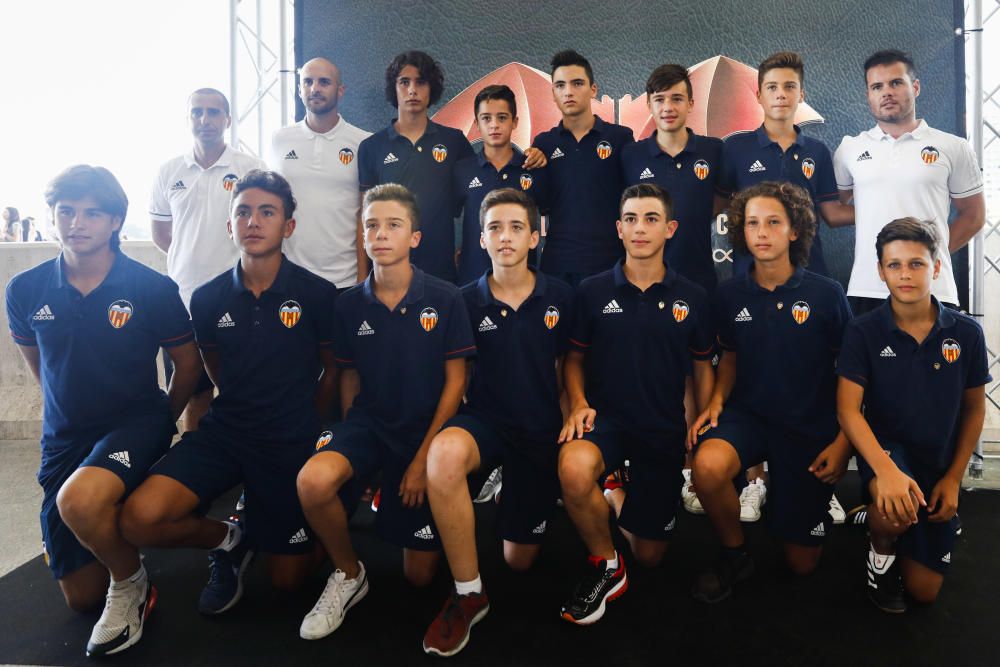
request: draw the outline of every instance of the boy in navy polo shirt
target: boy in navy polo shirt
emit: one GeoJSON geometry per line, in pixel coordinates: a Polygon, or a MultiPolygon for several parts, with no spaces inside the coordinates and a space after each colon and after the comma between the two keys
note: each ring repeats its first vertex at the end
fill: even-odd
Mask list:
{"type": "Polygon", "coordinates": [[[422,240],[411,254],[412,264],[431,275],[453,282],[456,278],[454,208],[456,196],[453,174],[458,161],[473,155],[471,145],[459,130],[437,124],[428,118],[428,108],[438,102],[444,90],[444,76],[440,65],[429,55],[420,51],[408,51],[395,57],[387,68],[385,76],[385,98],[398,112],[398,116],[385,128],[362,141],[358,150],[360,191],[365,191],[379,184],[390,183],[402,184],[416,196],[419,208],[422,240]]]}
{"type": "Polygon", "coordinates": [[[420,219],[414,195],[398,184],[384,184],[367,191],[362,205],[365,248],[375,267],[367,280],[339,296],[335,310],[336,361],[341,367],[341,401],[346,419],[319,436],[315,453],[299,474],[298,490],[306,516],[336,568],[314,608],[304,617],[299,634],[304,639],[322,639],[340,627],[346,612],[368,593],[366,572],[351,543],[347,521],[370,480],[381,470],[382,490],[375,528],[383,538],[403,548],[404,575],[416,587],[430,584],[441,553],[430,510],[425,500],[427,481],[427,455],[431,439],[458,410],[465,388],[466,358],[474,354],[475,346],[461,292],[451,284],[424,273],[409,263],[410,250],[421,243],[420,219]]]}
{"type": "Polygon", "coordinates": [[[282,241],[293,234],[295,201],[287,181],[276,172],[252,170],[234,184],[229,231],[241,253],[238,265],[198,288],[192,296],[191,309],[195,331],[208,372],[219,390],[197,432],[189,432],[152,468],[150,477],[130,499],[123,510],[122,525],[129,539],[140,546],[208,548],[211,573],[198,605],[203,614],[221,614],[235,605],[242,596],[242,577],[256,549],[269,554],[268,567],[272,585],[285,591],[299,586],[316,565],[317,548],[298,501],[294,480],[309,455],[321,417],[330,409],[337,383],[332,344],[332,312],[336,286],[289,261],[282,253],[282,241]],[[202,513],[217,497],[242,482],[248,502],[244,522],[210,520],[202,513]]]}
{"type": "Polygon", "coordinates": [[[879,273],[891,295],[883,305],[853,320],[847,328],[837,368],[839,379],[837,400],[840,423],[860,453],[859,472],[873,500],[867,512],[871,542],[867,562],[867,591],[873,603],[886,612],[899,613],[907,610],[903,590],[915,601],[929,604],[936,599],[948,569],[955,540],[960,483],[983,427],[985,412],[985,385],[991,381],[983,331],[974,319],[946,307],[931,295],[931,285],[942,270],[938,252],[948,248],[941,244],[934,223],[904,217],[887,224],[875,238],[879,273]]]}
{"type": "Polygon", "coordinates": [[[88,610],[106,599],[106,606],[87,644],[87,655],[106,655],[122,651],[140,640],[144,623],[157,598],[136,548],[125,540],[118,527],[120,502],[142,482],[148,468],[168,449],[176,420],[193,391],[202,369],[187,315],[175,282],[127,257],[120,251],[119,233],[127,211],[127,197],[115,177],[104,168],[78,165],[65,170],[48,185],[45,195],[63,249],[60,256],[13,277],[6,289],[6,307],[12,336],[42,389],[44,405],[39,482],[44,491],[40,520],[46,561],[60,585],[68,606],[76,611],[88,610]],[[156,358],[161,346],[167,350],[176,368],[166,397],[158,386],[156,358]]]}
{"type": "Polygon", "coordinates": [[[434,437],[428,457],[428,498],[455,583],[451,596],[424,636],[424,652],[450,657],[465,647],[471,627],[489,611],[489,603],[479,575],[471,487],[478,491],[486,474],[502,463],[504,471],[503,493],[499,501],[497,532],[503,540],[505,561],[515,570],[525,571],[537,558],[549,516],[559,494],[556,472],[557,439],[563,420],[560,408],[561,360],[566,350],[573,290],[562,282],[529,269],[528,254],[539,242],[538,210],[526,192],[507,188],[488,193],[481,206],[481,242],[492,260],[492,268],[462,290],[476,336],[476,355],[465,407],[434,437]]]}
{"type": "Polygon", "coordinates": [[[623,501],[615,506],[619,525],[639,563],[652,567],[661,561],[673,526],[683,478],[686,427],[684,401],[686,375],[693,375],[698,408],[705,406],[713,385],[713,339],[706,290],[674,272],[663,260],[664,245],[676,229],[668,194],[654,183],[627,187],[621,198],[621,217],[617,225],[627,256],[612,269],[584,281],[577,292],[570,350],[566,358],[564,376],[570,413],[560,433],[559,476],[565,507],[590,552],[590,567],[563,607],[562,617],[583,626],[602,618],[606,602],[624,594],[628,584],[623,560],[615,550],[608,524],[609,507],[597,483],[629,459],[631,464],[623,501]]]}
{"type": "Polygon", "coordinates": [[[713,604],[729,596],[734,583],[751,575],[754,563],[744,549],[739,500],[733,480],[746,469],[767,460],[773,489],[769,517],[773,531],[783,542],[786,561],[797,575],[815,570],[830,523],[827,513],[831,487],[843,474],[852,448],[836,421],[834,365],[843,330],[852,315],[840,284],[803,269],[816,228],[812,202],[804,189],[789,183],[763,182],[739,193],[730,207],[729,236],[733,247],[749,253],[755,258],[750,271],[727,280],[717,288],[714,306],[721,356],[715,388],[707,407],[690,428],[689,443],[698,443],[693,462],[693,476],[698,495],[723,545],[716,564],[698,577],[693,592],[696,598],[713,604]]]}
{"type": "Polygon", "coordinates": [[[551,61],[553,99],[562,113],[562,121],[552,129],[537,136],[534,143],[548,161],[545,171],[547,181],[543,207],[549,211],[549,224],[540,266],[547,274],[558,276],[575,288],[583,278],[610,269],[623,254],[615,230],[619,201],[624,186],[621,170],[622,148],[635,140],[631,129],[604,120],[594,115],[590,102],[598,93],[590,62],[576,51],[568,50],[555,54],[551,61]]]}

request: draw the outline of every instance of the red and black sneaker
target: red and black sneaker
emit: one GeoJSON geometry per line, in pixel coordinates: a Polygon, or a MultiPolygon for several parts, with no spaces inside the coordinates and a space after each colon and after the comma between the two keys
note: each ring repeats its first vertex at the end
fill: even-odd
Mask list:
{"type": "Polygon", "coordinates": [[[617,599],[627,591],[628,581],[623,559],[619,556],[619,564],[617,569],[607,568],[607,561],[591,555],[589,559],[591,569],[578,583],[570,597],[563,606],[561,614],[565,620],[580,625],[589,625],[603,618],[607,602],[617,599]]]}

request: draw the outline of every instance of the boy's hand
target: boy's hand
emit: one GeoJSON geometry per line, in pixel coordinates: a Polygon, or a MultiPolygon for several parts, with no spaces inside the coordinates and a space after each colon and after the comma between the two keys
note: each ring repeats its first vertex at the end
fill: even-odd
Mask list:
{"type": "Polygon", "coordinates": [[[570,441],[581,438],[584,434],[593,430],[594,424],[596,417],[596,411],[588,406],[584,406],[572,410],[563,427],[560,433],[558,443],[563,444],[570,441]]]}
{"type": "Polygon", "coordinates": [[[923,494],[916,482],[893,466],[894,469],[882,475],[876,476],[875,481],[874,497],[876,506],[882,517],[896,528],[902,525],[911,525],[917,523],[917,512],[919,507],[927,505],[923,494]]]}
{"type": "Polygon", "coordinates": [[[416,457],[407,468],[399,488],[399,494],[402,498],[402,503],[404,507],[411,508],[416,508],[423,505],[427,485],[426,462],[416,457]]]}
{"type": "Polygon", "coordinates": [[[960,483],[947,476],[939,480],[932,491],[928,508],[929,515],[928,520],[932,522],[948,522],[957,512],[960,483]]]}
{"type": "Polygon", "coordinates": [[[547,164],[547,158],[541,150],[533,146],[524,151],[524,158],[523,167],[529,170],[537,168],[544,168],[547,164]]]}
{"type": "Polygon", "coordinates": [[[847,469],[851,451],[850,444],[835,441],[822,450],[807,470],[815,475],[817,479],[827,484],[834,484],[841,479],[847,469]]]}
{"type": "Polygon", "coordinates": [[[696,419],[688,431],[688,436],[686,444],[688,452],[696,445],[699,437],[709,427],[716,427],[718,424],[718,419],[723,410],[723,405],[712,402],[696,419]]]}

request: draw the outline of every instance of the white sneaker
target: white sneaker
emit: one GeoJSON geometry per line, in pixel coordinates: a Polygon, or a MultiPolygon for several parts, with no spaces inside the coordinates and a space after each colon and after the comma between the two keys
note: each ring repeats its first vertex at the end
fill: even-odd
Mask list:
{"type": "Polygon", "coordinates": [[[493,470],[490,474],[479,493],[473,502],[479,504],[489,502],[500,493],[502,485],[502,466],[493,470]]]}
{"type": "Polygon", "coordinates": [[[148,576],[144,576],[137,582],[125,581],[111,583],[108,590],[104,611],[92,631],[86,650],[87,656],[103,656],[118,653],[137,643],[141,638],[145,620],[155,605],[156,597],[156,590],[150,582],[148,576]]]}
{"type": "Polygon", "coordinates": [[[829,502],[829,508],[828,512],[832,519],[834,524],[843,524],[846,519],[846,513],[835,494],[833,494],[829,502]]]}
{"type": "Polygon", "coordinates": [[[364,598],[369,589],[364,565],[359,561],[359,573],[354,579],[347,579],[345,573],[338,569],[330,576],[324,590],[313,608],[304,618],[300,627],[300,637],[309,640],[319,639],[327,636],[333,632],[341,625],[348,610],[364,598]]]}
{"type": "Polygon", "coordinates": [[[685,480],[681,490],[681,497],[685,510],[693,514],[705,514],[705,511],[697,495],[692,488],[691,473],[691,469],[683,469],[683,475],[685,480]]]}
{"type": "Polygon", "coordinates": [[[740,494],[740,520],[743,522],[757,522],[761,517],[761,509],[766,501],[766,485],[763,479],[757,478],[747,484],[740,494]]]}

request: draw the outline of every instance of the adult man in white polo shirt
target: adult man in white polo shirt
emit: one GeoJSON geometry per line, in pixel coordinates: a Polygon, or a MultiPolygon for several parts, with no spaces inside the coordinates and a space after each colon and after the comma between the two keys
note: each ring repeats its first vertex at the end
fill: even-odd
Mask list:
{"type": "Polygon", "coordinates": [[[879,231],[894,219],[910,216],[935,222],[942,238],[948,241],[947,252],[941,252],[942,270],[931,291],[941,302],[956,306],[961,302],[953,274],[950,254],[964,247],[984,225],[985,215],[982,175],[971,147],[965,139],[930,127],[916,117],[915,100],[921,90],[912,59],[901,50],[884,50],[873,54],[864,63],[868,102],[877,126],[854,137],[845,137],[835,155],[835,171],[842,202],[854,199],[856,211],[855,257],[848,289],[855,315],[868,311],[882,302],[889,292],[878,276],[875,239],[879,231]],[[950,225],[948,221],[951,205],[957,211],[950,225]]]}
{"type": "MultiPolygon", "coordinates": [[[[194,139],[193,149],[163,164],[153,184],[150,205],[153,242],[167,254],[167,273],[177,283],[185,306],[190,307],[190,296],[196,288],[233,266],[240,255],[228,235],[227,223],[233,185],[250,170],[267,168],[262,160],[238,151],[225,144],[225,132],[231,122],[229,102],[223,92],[210,88],[201,88],[192,93],[188,101],[188,120],[194,139]]],[[[196,430],[200,418],[206,413],[213,394],[213,386],[205,372],[182,417],[183,430],[196,430]]]]}
{"type": "Polygon", "coordinates": [[[299,69],[299,95],[306,109],[306,116],[301,122],[274,132],[268,161],[272,169],[282,174],[290,183],[298,204],[296,211],[296,234],[286,242],[286,253],[292,261],[333,283],[342,290],[362,281],[367,274],[368,264],[361,237],[357,154],[359,143],[371,134],[354,126],[339,116],[338,107],[344,88],[338,68],[326,58],[313,58],[299,69]]]}

